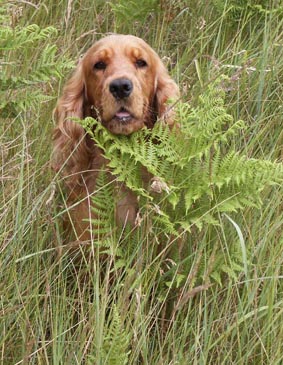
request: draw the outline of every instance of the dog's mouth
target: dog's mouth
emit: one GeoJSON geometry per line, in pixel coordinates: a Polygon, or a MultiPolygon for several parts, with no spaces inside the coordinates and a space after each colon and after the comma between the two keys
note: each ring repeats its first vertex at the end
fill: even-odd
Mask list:
{"type": "Polygon", "coordinates": [[[121,107],[116,113],[113,118],[114,120],[123,124],[126,124],[131,121],[134,117],[128,110],[123,107],[121,107]]]}
{"type": "Polygon", "coordinates": [[[143,119],[139,118],[134,114],[130,111],[124,107],[121,107],[113,116],[108,122],[104,123],[104,124],[108,130],[114,134],[121,135],[128,135],[144,127],[144,123],[143,119]]]}

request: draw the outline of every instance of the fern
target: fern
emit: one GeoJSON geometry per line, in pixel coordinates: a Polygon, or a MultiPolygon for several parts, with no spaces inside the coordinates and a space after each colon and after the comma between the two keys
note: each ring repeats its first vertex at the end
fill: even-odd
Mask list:
{"type": "Polygon", "coordinates": [[[104,363],[110,365],[128,365],[128,359],[130,352],[129,348],[130,342],[130,337],[124,328],[121,318],[119,314],[116,305],[113,308],[113,313],[112,320],[104,339],[102,354],[102,358],[104,359],[104,363]]]}
{"type": "Polygon", "coordinates": [[[102,234],[109,233],[113,230],[114,224],[114,191],[113,182],[109,181],[107,171],[102,170],[99,174],[96,180],[96,190],[92,198],[92,210],[95,218],[91,220],[93,232],[98,236],[102,234]]]}
{"type": "Polygon", "coordinates": [[[276,5],[268,0],[213,0],[213,4],[216,10],[219,14],[223,14],[224,10],[226,15],[232,21],[240,21],[244,13],[250,17],[255,16],[260,17],[265,16],[269,14],[276,13],[280,15],[283,15],[283,10],[281,5],[276,5]]]}
{"type": "Polygon", "coordinates": [[[24,27],[18,25],[12,26],[11,24],[8,3],[1,10],[0,42],[1,55],[0,66],[0,111],[2,117],[14,117],[23,111],[35,109],[38,105],[51,100],[51,97],[46,95],[46,89],[54,79],[60,78],[65,71],[74,65],[65,56],[58,59],[57,52],[57,48],[54,42],[57,35],[57,30],[53,27],[41,28],[35,24],[28,25],[24,27]],[[36,54],[36,49],[40,49],[40,53],[36,54]],[[19,61],[10,62],[11,59],[19,61]]]}
{"type": "Polygon", "coordinates": [[[57,34],[57,30],[53,27],[49,27],[42,29],[36,24],[32,24],[25,27],[18,26],[14,28],[7,25],[1,28],[0,29],[0,40],[1,49],[9,50],[22,49],[26,49],[27,45],[32,46],[37,42],[41,42],[48,39],[53,36],[57,34]]]}
{"type": "MultiPolygon", "coordinates": [[[[114,365],[127,365],[129,357],[131,351],[129,350],[130,342],[130,336],[125,329],[116,305],[113,305],[111,320],[109,326],[105,330],[103,341],[102,348],[97,350],[100,352],[99,358],[101,359],[101,364],[114,365]]],[[[93,364],[96,359],[96,355],[90,355],[88,364],[93,364]]]]}
{"type": "MultiPolygon", "coordinates": [[[[109,161],[108,167],[117,180],[121,181],[140,197],[140,210],[143,218],[151,221],[150,234],[154,237],[165,235],[178,236],[183,232],[190,231],[195,227],[200,231],[218,227],[221,223],[222,213],[238,212],[248,207],[260,207],[262,203],[261,196],[263,190],[268,186],[283,183],[283,164],[259,159],[249,158],[239,151],[232,149],[232,139],[246,129],[243,121],[234,121],[225,108],[225,94],[223,90],[223,78],[211,84],[199,98],[195,106],[181,103],[177,107],[176,113],[180,129],[171,131],[161,123],[156,123],[153,130],[143,129],[129,136],[121,136],[113,135],[98,122],[91,118],[86,118],[82,123],[109,161]],[[145,169],[153,176],[149,186],[145,186],[141,178],[141,169],[145,169]]],[[[215,261],[215,269],[211,271],[211,278],[218,281],[221,273],[225,273],[232,278],[242,265],[238,255],[232,253],[230,266],[221,259],[215,261]]]]}
{"type": "Polygon", "coordinates": [[[123,22],[128,21],[133,22],[134,20],[138,21],[138,20],[146,18],[150,14],[158,10],[159,5],[157,0],[143,0],[140,2],[123,0],[116,3],[111,2],[110,5],[113,12],[118,22],[125,23],[123,22]]]}
{"type": "MultiPolygon", "coordinates": [[[[106,158],[110,160],[109,165],[117,179],[124,182],[127,186],[159,207],[159,216],[169,217],[176,231],[181,227],[188,229],[191,225],[207,223],[207,221],[216,222],[219,212],[226,212],[237,211],[249,206],[259,207],[261,203],[260,193],[266,186],[282,182],[283,172],[282,164],[261,160],[251,159],[230,148],[231,137],[245,128],[243,121],[233,122],[232,118],[227,112],[224,106],[225,95],[221,87],[221,82],[218,81],[208,87],[205,93],[199,97],[198,106],[189,108],[183,104],[179,104],[178,121],[181,125],[180,131],[171,133],[167,127],[157,123],[152,131],[144,129],[128,137],[112,135],[100,124],[90,118],[85,119],[84,124],[95,141],[103,150],[106,158]],[[140,177],[141,168],[145,168],[162,183],[168,187],[167,191],[157,194],[148,187],[144,187],[140,177]],[[209,221],[206,214],[209,210],[209,221]]],[[[168,227],[172,233],[172,227],[167,219],[168,227]]]]}

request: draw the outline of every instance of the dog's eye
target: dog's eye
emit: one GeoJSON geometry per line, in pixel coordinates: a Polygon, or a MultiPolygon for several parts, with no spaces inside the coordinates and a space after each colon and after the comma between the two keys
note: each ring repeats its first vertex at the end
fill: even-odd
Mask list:
{"type": "Polygon", "coordinates": [[[136,66],[136,67],[141,68],[143,68],[147,66],[147,65],[146,61],[142,59],[139,59],[135,62],[136,66]]]}
{"type": "Polygon", "coordinates": [[[106,69],[106,65],[107,66],[105,62],[101,61],[100,61],[96,63],[95,63],[93,67],[94,67],[95,70],[102,70],[106,69]]]}

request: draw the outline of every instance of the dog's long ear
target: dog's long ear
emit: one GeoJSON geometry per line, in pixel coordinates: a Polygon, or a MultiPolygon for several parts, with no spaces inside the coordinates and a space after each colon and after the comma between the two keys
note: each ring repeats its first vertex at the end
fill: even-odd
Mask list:
{"type": "Polygon", "coordinates": [[[57,120],[57,126],[54,131],[53,136],[54,146],[52,158],[52,166],[55,171],[63,170],[63,175],[70,177],[67,180],[68,185],[77,184],[79,177],[79,172],[88,169],[90,152],[85,139],[85,132],[82,126],[75,122],[72,118],[84,118],[84,106],[86,102],[85,97],[85,89],[82,65],[81,61],[77,67],[72,76],[66,84],[61,97],[58,101],[55,111],[55,117],[57,120]]]}
{"type": "Polygon", "coordinates": [[[179,89],[177,85],[174,81],[169,75],[167,70],[164,65],[160,59],[158,59],[156,74],[155,97],[156,106],[157,110],[157,114],[159,118],[163,118],[166,124],[170,126],[174,126],[174,117],[175,117],[173,108],[172,103],[176,102],[180,95],[179,89]],[[172,101],[171,105],[170,105],[169,101],[172,101]]]}

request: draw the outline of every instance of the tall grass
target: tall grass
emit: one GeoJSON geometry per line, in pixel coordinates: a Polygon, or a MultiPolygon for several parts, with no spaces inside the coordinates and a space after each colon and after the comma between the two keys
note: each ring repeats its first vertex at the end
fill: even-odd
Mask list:
{"type": "MultiPolygon", "coordinates": [[[[217,236],[211,236],[209,230],[195,231],[187,239],[187,255],[181,264],[189,266],[189,274],[182,289],[169,285],[160,291],[162,273],[175,261],[162,259],[162,254],[156,257],[155,248],[158,242],[148,242],[146,233],[135,240],[129,261],[120,269],[116,252],[108,255],[106,262],[101,262],[93,249],[89,256],[80,248],[70,253],[62,239],[61,213],[65,207],[58,188],[54,195],[54,177],[48,168],[51,149],[52,114],[63,80],[55,80],[46,92],[53,99],[8,119],[3,119],[0,130],[1,172],[0,251],[0,364],[146,364],[150,365],[197,364],[282,364],[283,320],[283,288],[282,187],[277,185],[264,193],[262,210],[247,209],[244,213],[223,217],[217,236]],[[208,246],[219,248],[229,267],[230,248],[236,244],[246,250],[245,271],[221,278],[221,283],[207,281],[207,274],[215,257],[208,255],[208,246]]],[[[249,2],[260,7],[235,7],[235,2],[226,0],[206,2],[201,0],[169,1],[133,1],[62,1],[45,0],[34,3],[17,1],[13,5],[23,10],[15,21],[23,25],[36,23],[42,27],[52,25],[58,29],[56,43],[59,48],[58,59],[65,56],[76,60],[93,42],[109,32],[131,33],[142,37],[152,45],[164,59],[181,88],[184,100],[192,100],[219,74],[227,74],[232,81],[226,102],[235,118],[247,120],[248,129],[234,144],[236,149],[245,151],[248,156],[281,160],[283,134],[282,130],[283,12],[279,1],[259,1],[249,2]]],[[[33,62],[40,54],[42,49],[35,49],[23,62],[33,62]]],[[[19,61],[11,58],[10,63],[19,61]]]]}

